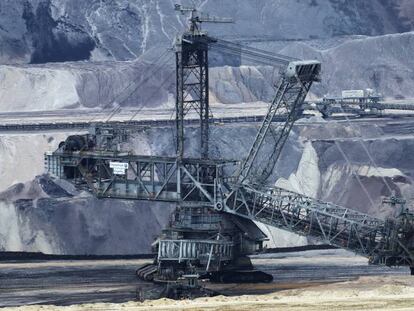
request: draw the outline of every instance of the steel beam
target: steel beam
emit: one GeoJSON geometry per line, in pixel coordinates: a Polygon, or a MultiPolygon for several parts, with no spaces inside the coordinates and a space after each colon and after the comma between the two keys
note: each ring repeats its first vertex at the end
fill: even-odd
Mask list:
{"type": "Polygon", "coordinates": [[[314,61],[306,62],[293,62],[288,65],[288,68],[282,76],[278,85],[276,93],[268,109],[267,113],[245,160],[242,164],[238,176],[238,183],[260,184],[264,184],[271,173],[281,152],[294,123],[297,119],[305,98],[313,82],[318,81],[321,68],[321,64],[314,61]],[[273,119],[276,115],[284,113],[288,116],[285,122],[278,125],[276,129],[271,129],[274,139],[274,146],[270,154],[262,167],[255,163],[259,153],[264,144],[265,139],[271,127],[273,119]],[[253,173],[252,169],[255,165],[257,171],[253,173]]]}
{"type": "Polygon", "coordinates": [[[199,116],[200,124],[200,153],[201,158],[208,158],[209,132],[209,86],[208,63],[208,43],[204,36],[184,36],[177,45],[176,54],[176,77],[177,81],[176,90],[176,120],[177,142],[177,155],[180,159],[184,157],[184,142],[185,138],[184,129],[184,119],[190,110],[195,110],[199,116]]]}
{"type": "MultiPolygon", "coordinates": [[[[409,226],[404,231],[402,224],[394,224],[374,218],[368,215],[332,204],[319,201],[293,192],[278,188],[270,188],[266,190],[259,190],[247,185],[234,185],[226,188],[237,189],[228,193],[221,204],[223,211],[229,213],[290,231],[300,235],[309,236],[320,239],[324,243],[347,249],[363,256],[369,257],[373,261],[390,265],[404,265],[413,266],[414,260],[414,251],[407,246],[411,237],[411,230],[409,226]]],[[[410,227],[414,224],[412,219],[410,227]]]]}

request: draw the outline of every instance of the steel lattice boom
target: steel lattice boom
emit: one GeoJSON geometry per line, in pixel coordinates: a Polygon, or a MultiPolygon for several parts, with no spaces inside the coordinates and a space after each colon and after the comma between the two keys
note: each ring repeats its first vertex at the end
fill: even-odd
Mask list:
{"type": "Polygon", "coordinates": [[[298,115],[301,110],[301,106],[311,86],[314,81],[319,81],[320,77],[321,64],[316,61],[309,61],[307,62],[293,62],[289,63],[287,70],[281,78],[277,88],[276,94],[270,105],[268,110],[246,159],[242,165],[238,177],[239,183],[264,183],[272,171],[285,143],[294,123],[297,119],[298,115]],[[268,158],[263,169],[255,176],[251,172],[254,163],[268,133],[274,117],[278,113],[286,113],[287,117],[286,121],[278,125],[276,129],[273,133],[275,143],[272,151],[268,158]]]}
{"type": "Polygon", "coordinates": [[[257,190],[247,185],[230,186],[222,192],[231,193],[225,199],[220,209],[226,212],[293,232],[301,235],[314,237],[325,243],[350,250],[360,255],[369,257],[371,262],[389,265],[405,265],[412,266],[414,261],[413,244],[413,235],[414,217],[404,213],[398,222],[384,221],[359,212],[329,203],[325,203],[297,193],[274,187],[266,190],[257,190]],[[231,191],[232,188],[237,188],[237,191],[231,191]]]}

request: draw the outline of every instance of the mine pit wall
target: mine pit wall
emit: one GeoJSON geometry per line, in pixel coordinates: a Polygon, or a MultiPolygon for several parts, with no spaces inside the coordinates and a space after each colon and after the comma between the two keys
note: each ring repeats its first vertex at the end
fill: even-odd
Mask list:
{"type": "MultiPolygon", "coordinates": [[[[175,94],[175,66],[172,52],[168,61],[160,68],[158,63],[152,64],[150,60],[142,59],[130,61],[85,62],[9,65],[0,65],[0,112],[86,108],[111,109],[116,105],[132,109],[165,107],[174,108],[175,94]]],[[[317,59],[323,64],[322,81],[312,87],[309,98],[321,98],[325,95],[340,95],[342,90],[371,88],[389,98],[406,98],[409,102],[414,96],[412,85],[414,63],[410,54],[414,49],[414,31],[400,34],[392,34],[374,37],[343,37],[335,39],[294,41],[290,42],[270,41],[254,43],[255,47],[302,59],[317,59]]],[[[244,61],[242,65],[229,63],[223,64],[228,66],[210,68],[210,102],[227,104],[263,102],[269,102],[274,94],[274,85],[279,79],[279,67],[262,66],[244,61]]],[[[162,49],[153,54],[160,56],[162,49]]]]}
{"type": "Polygon", "coordinates": [[[0,134],[0,192],[4,191],[12,185],[26,182],[31,180],[36,176],[44,173],[44,153],[48,151],[52,151],[56,149],[61,141],[66,139],[66,137],[77,132],[52,132],[46,133],[33,134],[29,133],[13,134],[0,134]]]}
{"type": "MultiPolygon", "coordinates": [[[[0,3],[0,28],[4,30],[0,39],[0,63],[9,65],[0,67],[0,99],[2,112],[83,108],[112,108],[113,100],[132,80],[146,77],[141,73],[155,69],[133,60],[160,43],[170,46],[172,39],[185,22],[183,17],[177,17],[168,1],[161,1],[155,10],[149,10],[147,5],[131,5],[125,8],[111,2],[81,1],[17,1],[0,3]],[[80,59],[104,62],[96,63],[66,63],[80,59]],[[66,61],[65,63],[30,65],[26,63],[66,61]],[[118,25],[123,31],[114,28],[107,25],[118,25]]],[[[331,0],[327,5],[283,0],[281,4],[268,0],[258,5],[239,5],[238,16],[246,15],[235,28],[217,25],[217,34],[230,33],[254,39],[257,34],[271,32],[264,42],[252,43],[257,47],[300,58],[320,59],[324,65],[323,82],[311,90],[319,96],[352,88],[373,88],[387,96],[414,97],[411,72],[414,67],[411,55],[414,32],[394,33],[413,30],[412,5],[409,0],[356,2],[357,14],[345,4],[331,0]],[[299,39],[291,42],[279,42],[284,37],[299,39]],[[303,16],[293,28],[292,21],[298,15],[303,16]],[[265,21],[254,26],[251,18],[265,21]],[[356,34],[376,37],[352,36],[356,34]]],[[[51,188],[45,180],[33,178],[43,172],[43,152],[54,149],[69,133],[0,135],[0,192],[15,184],[0,196],[0,250],[23,250],[62,254],[147,253],[154,232],[158,232],[166,223],[172,207],[148,206],[145,202],[99,201],[83,193],[66,194],[51,188]],[[147,229],[146,223],[154,225],[147,229]]],[[[382,216],[392,213],[390,209],[378,207],[382,196],[390,194],[384,181],[408,198],[412,197],[411,172],[413,141],[409,131],[402,136],[398,131],[383,139],[384,130],[379,125],[366,126],[358,131],[329,122],[329,130],[315,126],[298,126],[289,141],[272,178],[278,184],[296,191],[382,216]],[[371,170],[372,164],[355,138],[360,136],[366,139],[380,169],[371,170]],[[337,149],[337,144],[341,145],[352,161],[348,164],[337,149]],[[372,199],[360,188],[360,182],[365,186],[372,199]]],[[[273,84],[277,79],[277,70],[259,66],[212,68],[210,97],[213,102],[233,103],[271,100],[273,84]]],[[[160,82],[167,78],[174,67],[159,71],[144,87],[135,90],[122,106],[134,108],[145,106],[149,107],[174,106],[174,75],[161,87],[160,82]]],[[[213,129],[212,155],[238,159],[247,152],[257,128],[250,125],[241,128],[228,126],[213,129]]],[[[155,129],[136,134],[128,148],[143,154],[167,155],[174,152],[172,131],[155,129]]],[[[210,1],[203,2],[203,10],[214,15],[234,16],[234,1],[210,1]]],[[[281,247],[308,243],[307,239],[287,234],[279,230],[263,228],[281,247]]],[[[197,133],[194,129],[186,148],[195,155],[197,133]]],[[[223,61],[219,65],[232,65],[223,61]]]]}
{"type": "MultiPolygon", "coordinates": [[[[15,1],[1,1],[0,6],[0,28],[2,32],[0,39],[0,62],[21,63],[31,62],[35,63],[82,60],[102,61],[107,60],[132,60],[157,46],[160,48],[170,46],[175,36],[186,25],[186,16],[182,16],[174,10],[173,1],[157,1],[153,3],[132,1],[125,2],[73,0],[69,1],[53,0],[17,0],[15,1]]],[[[374,0],[366,1],[350,0],[345,2],[335,0],[319,1],[263,0],[259,2],[251,2],[206,0],[199,3],[201,10],[214,16],[226,16],[234,18],[238,24],[232,25],[209,25],[209,33],[214,36],[241,39],[286,38],[291,39],[310,39],[329,38],[346,35],[380,35],[413,30],[413,3],[409,0],[374,0]],[[258,19],[261,23],[251,23],[258,19]]]]}
{"type": "MultiPolygon", "coordinates": [[[[54,149],[68,134],[50,133],[46,134],[32,134],[25,140],[26,135],[0,135],[1,158],[17,163],[14,167],[1,165],[2,193],[0,197],[0,251],[28,251],[55,254],[88,255],[134,254],[149,253],[154,238],[167,224],[174,206],[169,204],[116,200],[98,200],[89,194],[77,191],[68,183],[51,181],[46,177],[35,177],[43,172],[43,152],[54,149]],[[16,184],[6,191],[7,180],[16,184]]],[[[381,205],[382,198],[390,195],[390,188],[410,199],[414,192],[411,179],[414,148],[414,139],[404,127],[382,121],[361,123],[356,122],[350,123],[333,121],[314,123],[310,120],[296,125],[271,179],[278,185],[301,193],[356,209],[382,218],[395,212],[389,207],[381,205]],[[345,161],[338,145],[349,161],[345,161]],[[369,149],[371,160],[365,153],[369,149]],[[374,169],[373,162],[379,167],[374,169]]],[[[257,124],[215,125],[211,130],[211,156],[237,160],[247,153],[257,131],[257,124]]],[[[141,154],[172,155],[175,149],[172,130],[168,128],[147,128],[132,134],[124,149],[141,154]]],[[[268,247],[282,247],[304,245],[316,242],[293,234],[260,225],[269,238],[268,247]]],[[[197,156],[198,132],[197,128],[189,128],[186,148],[188,156],[197,156]]]]}

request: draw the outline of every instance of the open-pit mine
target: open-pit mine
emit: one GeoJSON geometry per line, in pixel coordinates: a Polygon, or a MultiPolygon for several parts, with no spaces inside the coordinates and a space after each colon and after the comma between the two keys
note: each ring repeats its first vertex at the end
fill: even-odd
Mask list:
{"type": "Polygon", "coordinates": [[[412,310],[414,306],[414,61],[413,5],[408,1],[369,0],[362,4],[357,1],[312,0],[300,2],[268,0],[262,1],[143,1],[19,0],[0,3],[0,294],[0,307],[10,310],[250,310],[254,308],[305,310],[412,310]]]}

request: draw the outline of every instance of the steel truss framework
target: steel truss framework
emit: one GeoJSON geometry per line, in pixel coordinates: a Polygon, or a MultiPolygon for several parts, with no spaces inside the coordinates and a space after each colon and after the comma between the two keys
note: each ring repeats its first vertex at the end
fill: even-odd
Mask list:
{"type": "Polygon", "coordinates": [[[208,64],[208,44],[210,41],[208,37],[200,35],[196,36],[190,35],[185,35],[177,46],[176,57],[176,78],[177,82],[176,97],[176,119],[177,141],[177,155],[182,158],[184,154],[184,120],[189,111],[193,109],[200,115],[200,150],[202,158],[208,158],[209,134],[209,87],[208,64]]]}
{"type": "Polygon", "coordinates": [[[290,76],[286,75],[282,76],[278,85],[276,94],[273,100],[269,106],[268,111],[263,121],[246,159],[241,166],[238,177],[238,182],[243,183],[264,184],[272,172],[295,121],[297,120],[298,116],[301,112],[301,106],[313,82],[318,81],[321,67],[319,62],[308,62],[295,64],[295,74],[290,76]],[[253,174],[252,170],[253,166],[261,148],[262,148],[269,129],[274,139],[274,145],[263,167],[253,174]],[[286,121],[277,125],[276,129],[270,128],[275,115],[283,113],[287,115],[286,121]]]}
{"type": "Polygon", "coordinates": [[[386,110],[414,111],[414,105],[411,103],[384,103],[379,101],[379,98],[373,97],[374,98],[348,99],[350,100],[342,99],[325,99],[321,102],[317,102],[315,106],[309,105],[311,104],[306,105],[305,109],[313,110],[315,109],[321,113],[323,117],[328,118],[335,114],[339,114],[344,113],[352,114],[360,116],[368,116],[372,115],[379,116],[384,115],[386,110]]]}
{"type": "Polygon", "coordinates": [[[276,187],[258,190],[246,185],[219,185],[220,190],[223,194],[224,199],[219,206],[220,210],[306,236],[316,237],[322,242],[352,251],[360,255],[369,257],[371,262],[389,265],[407,265],[412,267],[414,260],[413,246],[409,244],[412,237],[411,227],[414,223],[412,218],[400,219],[400,223],[380,220],[359,212],[329,203],[325,203],[299,194],[276,187]]]}
{"type": "MultiPolygon", "coordinates": [[[[278,91],[269,108],[248,158],[236,173],[237,166],[235,161],[138,156],[113,152],[102,152],[92,151],[67,153],[60,149],[56,152],[46,156],[49,170],[75,182],[88,187],[97,197],[176,202],[181,205],[211,207],[219,211],[235,215],[281,228],[300,234],[313,236],[325,242],[371,258],[372,262],[390,265],[414,265],[413,248],[409,241],[414,219],[405,219],[404,223],[386,222],[352,210],[320,201],[292,192],[277,188],[267,188],[262,185],[247,181],[252,166],[276,112],[282,107],[293,119],[276,128],[274,135],[278,146],[269,159],[272,164],[279,155],[294,120],[297,106],[299,107],[312,82],[318,79],[320,64],[311,62],[306,64],[301,63],[295,64],[294,74],[284,76],[278,87],[278,91]],[[128,167],[125,174],[117,175],[110,169],[111,162],[127,163],[128,167]]],[[[185,258],[184,253],[194,251],[192,244],[183,244],[170,240],[178,252],[178,258],[185,258]]],[[[203,245],[213,241],[200,241],[203,245]]]]}
{"type": "Polygon", "coordinates": [[[59,150],[54,153],[46,155],[46,164],[49,172],[61,178],[68,179],[68,171],[72,177],[71,181],[78,185],[83,186],[100,198],[115,198],[175,202],[185,203],[190,202],[196,205],[214,205],[215,180],[222,177],[225,169],[231,172],[237,168],[238,161],[191,159],[176,160],[178,158],[144,156],[136,156],[111,152],[67,152],[59,150]],[[110,167],[112,162],[126,163],[128,167],[124,175],[115,175],[110,167]]]}
{"type": "MultiPolygon", "coordinates": [[[[63,172],[71,167],[79,170],[72,179],[74,183],[85,186],[98,197],[176,202],[183,206],[195,207],[200,206],[214,208],[218,211],[238,216],[287,230],[302,235],[315,237],[325,243],[350,250],[356,253],[370,258],[371,262],[389,265],[407,265],[412,267],[414,262],[413,247],[410,243],[414,219],[402,219],[398,222],[384,221],[356,211],[332,204],[319,201],[303,195],[279,188],[255,188],[249,185],[237,183],[237,178],[232,174],[226,174],[226,168],[235,169],[237,162],[233,162],[187,159],[180,163],[174,158],[160,158],[124,155],[97,155],[96,153],[68,154],[57,152],[46,157],[49,164],[62,163],[64,168],[58,172],[63,172]],[[123,161],[129,164],[128,174],[121,176],[112,175],[109,165],[112,160],[123,161]],[[210,171],[209,177],[201,177],[201,171],[210,171]]],[[[183,244],[177,244],[179,248],[183,244]]]]}

